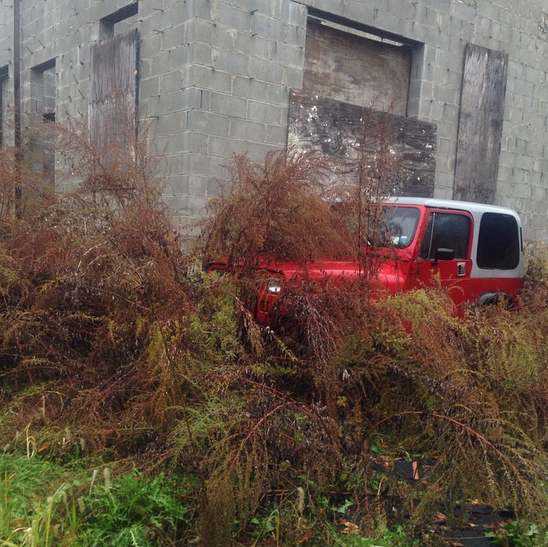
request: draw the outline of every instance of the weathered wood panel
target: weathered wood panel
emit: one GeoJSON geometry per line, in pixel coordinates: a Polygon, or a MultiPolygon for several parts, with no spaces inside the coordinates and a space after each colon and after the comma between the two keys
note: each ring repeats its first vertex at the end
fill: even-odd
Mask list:
{"type": "Polygon", "coordinates": [[[309,20],[307,28],[305,63],[302,93],[311,96],[318,96],[386,111],[390,110],[396,114],[405,115],[406,111],[411,61],[411,50],[404,46],[398,46],[367,39],[354,34],[341,31],[309,20]]]}
{"type": "Polygon", "coordinates": [[[389,174],[388,186],[390,194],[432,197],[434,189],[436,137],[437,127],[433,124],[325,98],[312,97],[292,91],[290,109],[289,145],[298,150],[315,150],[334,158],[339,166],[338,175],[358,180],[360,165],[367,168],[378,160],[380,147],[387,153],[391,165],[385,167],[385,173],[389,174]]]}
{"type": "Polygon", "coordinates": [[[9,69],[8,65],[3,65],[5,66],[0,67],[0,146],[4,145],[4,135],[6,118],[4,112],[7,105],[7,100],[6,102],[7,94],[7,80],[9,76],[9,69]]]}
{"type": "Polygon", "coordinates": [[[457,151],[454,188],[454,198],[459,199],[490,204],[494,202],[496,193],[501,140],[508,66],[508,54],[469,44],[466,48],[457,151]]]}
{"type": "Polygon", "coordinates": [[[114,143],[122,144],[128,139],[128,131],[135,127],[137,88],[136,82],[137,68],[138,35],[136,29],[125,34],[120,35],[93,45],[91,49],[91,77],[90,124],[91,135],[99,145],[105,148],[114,143]]]}

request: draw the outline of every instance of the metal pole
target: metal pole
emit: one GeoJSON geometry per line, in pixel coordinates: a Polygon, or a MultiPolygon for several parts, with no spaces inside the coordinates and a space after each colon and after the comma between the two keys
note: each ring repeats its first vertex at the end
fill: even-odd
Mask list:
{"type": "Polygon", "coordinates": [[[17,217],[21,217],[22,181],[22,161],[23,157],[22,150],[21,107],[21,36],[20,13],[20,0],[13,0],[13,15],[14,23],[13,36],[14,42],[13,53],[14,51],[13,64],[14,94],[14,133],[16,181],[15,182],[15,210],[17,217]]]}

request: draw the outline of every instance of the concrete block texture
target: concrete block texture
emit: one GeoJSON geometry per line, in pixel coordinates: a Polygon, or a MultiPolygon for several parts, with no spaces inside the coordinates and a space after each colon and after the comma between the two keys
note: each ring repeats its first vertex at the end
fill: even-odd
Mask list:
{"type": "MultiPolygon", "coordinates": [[[[302,88],[307,62],[307,19],[312,16],[362,39],[387,40],[412,50],[408,92],[407,115],[437,125],[437,142],[435,196],[452,197],[466,43],[508,53],[508,65],[496,201],[518,208],[526,219],[534,219],[535,225],[525,225],[525,237],[532,235],[548,240],[548,221],[542,225],[538,202],[548,195],[548,130],[548,8],[543,0],[299,0],[20,0],[20,54],[21,106],[32,115],[39,115],[41,106],[30,78],[53,61],[55,97],[48,97],[48,104],[54,104],[58,121],[71,116],[86,122],[91,101],[91,49],[93,44],[133,29],[139,30],[139,60],[136,70],[141,121],[153,127],[158,150],[165,152],[174,169],[165,171],[172,184],[168,200],[181,224],[204,213],[214,180],[227,181],[217,166],[228,163],[235,153],[246,153],[259,162],[269,150],[283,147],[287,139],[290,92],[302,88]]],[[[0,95],[8,106],[14,99],[14,37],[13,0],[0,1],[0,75],[0,95]]]]}

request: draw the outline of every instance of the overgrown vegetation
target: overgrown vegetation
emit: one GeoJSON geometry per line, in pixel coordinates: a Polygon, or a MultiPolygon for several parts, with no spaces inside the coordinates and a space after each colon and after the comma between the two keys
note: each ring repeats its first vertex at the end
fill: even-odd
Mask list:
{"type": "MultiPolygon", "coordinates": [[[[331,167],[314,154],[276,153],[258,166],[245,157],[234,158],[232,191],[215,203],[200,251],[186,252],[161,200],[161,182],[141,140],[127,140],[104,155],[84,134],[58,128],[58,148],[71,175],[82,181],[78,189],[26,211],[10,201],[14,186],[3,188],[0,251],[0,383],[0,443],[0,545],[128,545],[381,546],[443,545],[443,528],[435,523],[437,513],[444,513],[450,526],[466,519],[466,505],[477,499],[498,509],[511,509],[522,522],[535,522],[535,538],[541,538],[547,521],[545,478],[547,462],[548,355],[547,260],[540,251],[531,254],[529,277],[521,309],[510,312],[499,307],[472,311],[463,319],[454,319],[448,296],[434,287],[375,302],[370,299],[366,264],[363,281],[351,286],[303,287],[294,295],[296,322],[285,329],[265,329],[254,323],[246,305],[255,282],[251,274],[259,259],[346,256],[361,261],[371,195],[382,195],[396,170],[381,159],[353,185],[327,190],[320,177],[331,167]],[[246,275],[232,277],[197,273],[197,258],[219,255],[239,264],[246,275]],[[403,480],[398,475],[407,464],[419,474],[403,480]]],[[[13,173],[13,157],[7,149],[1,159],[13,173]]],[[[21,170],[22,196],[27,196],[25,169],[21,170]]],[[[0,183],[14,185],[8,175],[0,183]]]]}

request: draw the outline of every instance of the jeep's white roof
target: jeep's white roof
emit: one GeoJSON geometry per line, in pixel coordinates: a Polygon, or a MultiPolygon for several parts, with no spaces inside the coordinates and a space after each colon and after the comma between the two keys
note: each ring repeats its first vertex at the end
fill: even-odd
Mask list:
{"type": "Polygon", "coordinates": [[[518,220],[518,224],[521,226],[519,215],[513,210],[509,208],[493,205],[453,200],[448,200],[432,198],[414,197],[391,197],[384,200],[387,203],[392,203],[414,205],[419,205],[434,208],[460,210],[469,212],[475,217],[481,217],[482,213],[489,212],[512,215],[518,220]]]}

